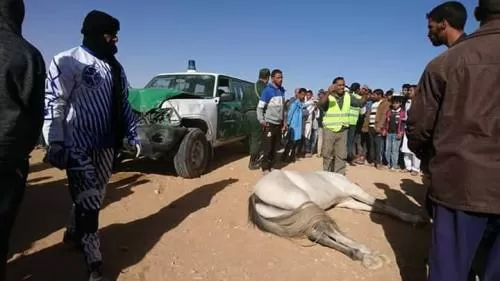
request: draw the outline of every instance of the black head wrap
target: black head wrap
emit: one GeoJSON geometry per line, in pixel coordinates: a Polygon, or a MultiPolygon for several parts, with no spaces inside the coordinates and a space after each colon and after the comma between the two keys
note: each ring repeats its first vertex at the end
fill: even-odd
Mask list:
{"type": "Polygon", "coordinates": [[[120,24],[118,20],[110,15],[100,11],[94,10],[87,14],[83,22],[81,32],[84,36],[83,45],[92,51],[94,55],[101,59],[108,59],[116,54],[117,50],[116,45],[108,43],[104,38],[104,34],[115,35],[117,34],[120,28],[120,24]]]}
{"type": "Polygon", "coordinates": [[[106,13],[97,10],[93,10],[87,14],[84,20],[81,32],[85,36],[92,37],[94,35],[113,34],[117,33],[120,29],[120,23],[117,19],[106,13]]]}
{"type": "Polygon", "coordinates": [[[122,108],[125,101],[123,93],[124,89],[122,78],[122,67],[115,57],[117,50],[115,43],[110,43],[105,40],[104,35],[107,34],[113,36],[117,34],[120,28],[120,24],[118,20],[110,15],[100,11],[92,10],[85,18],[82,27],[81,32],[84,36],[83,45],[91,51],[93,55],[109,64],[111,68],[113,98],[112,115],[111,123],[113,127],[115,142],[115,151],[118,153],[122,146],[124,137],[125,127],[122,108]]]}

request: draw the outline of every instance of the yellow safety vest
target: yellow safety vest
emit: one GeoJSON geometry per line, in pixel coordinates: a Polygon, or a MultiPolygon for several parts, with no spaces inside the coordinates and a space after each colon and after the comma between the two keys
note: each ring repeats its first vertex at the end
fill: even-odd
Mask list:
{"type": "Polygon", "coordinates": [[[323,119],[323,123],[324,127],[334,132],[340,132],[343,127],[349,127],[349,116],[351,99],[349,94],[345,93],[343,97],[343,104],[342,109],[340,109],[336,99],[331,96],[328,97],[329,101],[329,107],[323,119]]]}
{"type": "MultiPolygon", "coordinates": [[[[359,107],[350,106],[349,117],[349,125],[356,125],[359,117],[361,108],[359,107]]],[[[352,93],[353,97],[357,99],[361,99],[361,96],[355,93],[352,93]]]]}

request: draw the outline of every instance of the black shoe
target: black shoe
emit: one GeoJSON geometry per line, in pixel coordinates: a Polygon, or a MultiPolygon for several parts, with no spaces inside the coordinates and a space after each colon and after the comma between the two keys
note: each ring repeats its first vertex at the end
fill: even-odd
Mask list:
{"type": "Polygon", "coordinates": [[[108,279],[103,276],[102,273],[98,272],[91,272],[91,273],[89,277],[89,281],[108,281],[108,279]]]}
{"type": "Polygon", "coordinates": [[[97,263],[93,263],[90,267],[89,281],[108,281],[108,279],[104,277],[103,273],[102,266],[101,262],[95,262],[97,263]]]}
{"type": "Polygon", "coordinates": [[[261,158],[260,155],[251,155],[250,158],[249,164],[248,166],[249,170],[256,170],[260,169],[260,162],[261,158]]]}
{"type": "Polygon", "coordinates": [[[249,170],[256,170],[260,169],[260,164],[258,162],[254,161],[250,161],[248,166],[249,170]]]}

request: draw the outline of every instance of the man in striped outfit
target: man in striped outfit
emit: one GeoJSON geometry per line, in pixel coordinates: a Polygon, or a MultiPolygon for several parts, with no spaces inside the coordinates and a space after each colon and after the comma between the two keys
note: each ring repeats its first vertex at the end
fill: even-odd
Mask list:
{"type": "Polygon", "coordinates": [[[105,280],[102,273],[102,259],[98,234],[98,219],[105,192],[105,188],[112,173],[112,165],[116,150],[120,149],[125,135],[130,143],[136,146],[139,155],[140,151],[136,131],[136,118],[127,101],[127,80],[123,69],[114,56],[117,51],[116,45],[119,28],[119,21],[109,15],[99,11],[92,11],[85,18],[81,32],[84,36],[83,45],[60,53],[53,58],[48,72],[46,84],[44,137],[48,144],[47,160],[53,165],[61,169],[66,169],[73,206],[70,223],[65,234],[65,242],[74,241],[81,247],[89,270],[90,280],[105,280]]]}
{"type": "Polygon", "coordinates": [[[368,159],[370,164],[375,164],[373,165],[381,170],[382,164],[382,150],[383,138],[381,134],[381,130],[382,126],[383,118],[380,112],[387,112],[387,108],[385,105],[383,98],[384,93],[382,89],[377,89],[373,91],[372,99],[373,101],[370,110],[369,114],[367,111],[367,118],[369,118],[369,129],[368,133],[369,141],[369,155],[368,159]]]}

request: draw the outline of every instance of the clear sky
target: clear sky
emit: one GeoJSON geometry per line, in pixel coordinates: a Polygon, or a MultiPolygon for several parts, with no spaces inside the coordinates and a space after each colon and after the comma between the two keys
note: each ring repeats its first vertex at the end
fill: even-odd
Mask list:
{"type": "MultiPolygon", "coordinates": [[[[41,50],[48,65],[54,54],[81,44],[81,24],[86,13],[93,9],[98,9],[109,13],[120,20],[121,26],[118,57],[124,66],[132,87],[143,87],[156,73],[185,71],[188,59],[195,59],[199,71],[220,72],[253,81],[257,78],[258,69],[263,67],[280,68],[284,73],[284,85],[290,94],[298,86],[316,90],[329,85],[335,76],[345,76],[347,83],[360,82],[374,88],[399,88],[403,82],[417,82],[426,63],[445,48],[433,48],[427,37],[427,22],[424,14],[443,1],[435,0],[335,0],[294,0],[254,1],[204,0],[121,0],[117,1],[89,0],[82,1],[62,0],[25,0],[26,16],[23,28],[24,36],[41,50]]],[[[472,14],[477,0],[463,0],[469,14],[466,32],[473,32],[478,26],[472,14]]]]}

